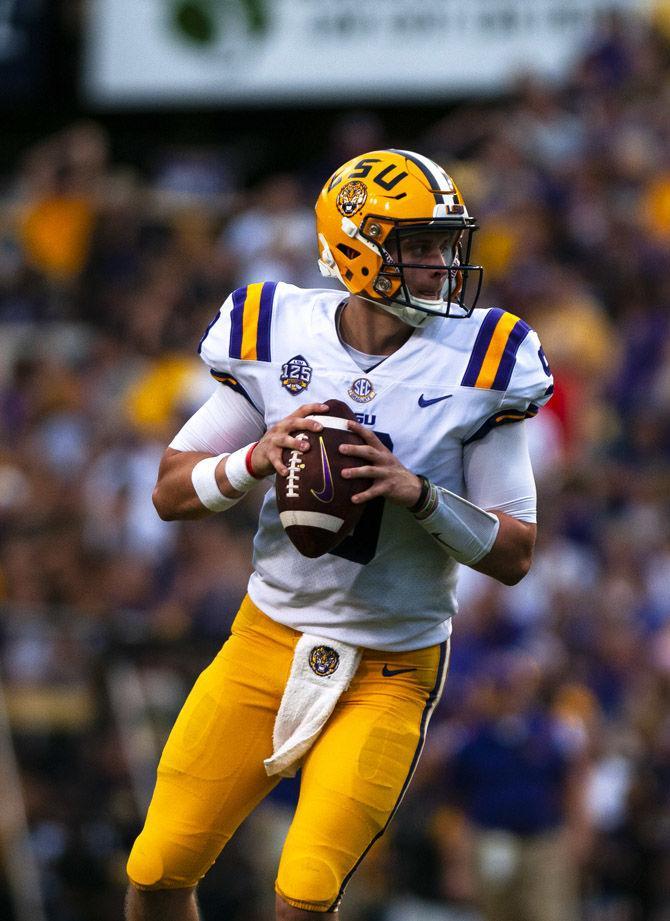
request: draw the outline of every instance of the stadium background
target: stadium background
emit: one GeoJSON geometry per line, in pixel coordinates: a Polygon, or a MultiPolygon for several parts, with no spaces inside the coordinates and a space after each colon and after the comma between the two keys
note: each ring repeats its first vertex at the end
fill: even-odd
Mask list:
{"type": "MultiPolygon", "coordinates": [[[[149,497],[162,447],[212,386],[194,353],[199,337],[225,295],[235,286],[267,278],[317,285],[311,206],[324,178],[348,156],[379,146],[403,146],[428,154],[453,172],[482,227],[475,249],[487,272],[482,304],[498,303],[537,327],[556,376],[556,395],[549,408],[529,424],[540,495],[540,534],[533,573],[513,590],[464,572],[451,673],[422,766],[391,831],[364,865],[348,900],[350,921],[479,921],[478,884],[468,859],[470,827],[458,791],[457,751],[464,733],[485,715],[520,720],[538,711],[562,729],[579,770],[564,793],[581,805],[564,820],[579,885],[579,916],[590,921],[666,921],[670,916],[670,603],[670,45],[667,6],[598,17],[561,73],[545,81],[529,70],[496,92],[443,92],[428,99],[357,103],[185,104],[178,98],[131,106],[93,103],[82,84],[90,3],[33,1],[0,6],[0,520],[0,916],[15,921],[119,921],[126,854],[140,824],[162,740],[194,676],[224,639],[246,582],[258,497],[251,496],[235,513],[194,524],[163,523],[154,515],[149,497]]],[[[202,886],[204,920],[257,921],[267,918],[273,865],[296,789],[285,783],[246,825],[202,886]]],[[[185,23],[201,41],[203,19],[185,23]]]]}

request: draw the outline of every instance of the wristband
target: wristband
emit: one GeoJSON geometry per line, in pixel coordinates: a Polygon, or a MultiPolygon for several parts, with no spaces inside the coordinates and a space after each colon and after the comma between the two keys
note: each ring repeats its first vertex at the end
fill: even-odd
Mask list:
{"type": "Polygon", "coordinates": [[[204,458],[196,463],[191,474],[191,481],[196,494],[203,506],[213,512],[221,512],[236,504],[240,497],[233,498],[226,496],[220,491],[216,478],[216,469],[221,461],[230,456],[226,454],[204,458]]]}
{"type": "Polygon", "coordinates": [[[248,449],[245,456],[245,465],[246,469],[250,476],[257,480],[263,479],[263,477],[258,475],[254,472],[251,460],[253,452],[259,442],[257,441],[249,445],[248,449]]]}
{"type": "Polygon", "coordinates": [[[422,475],[418,475],[421,485],[421,490],[417,502],[409,508],[410,513],[415,515],[420,512],[424,505],[428,496],[430,490],[431,484],[427,477],[422,475]]]}
{"type": "Polygon", "coordinates": [[[263,477],[259,477],[251,472],[251,455],[258,442],[254,442],[230,454],[227,459],[225,465],[225,470],[226,476],[230,484],[236,491],[244,493],[248,492],[263,477]]]}

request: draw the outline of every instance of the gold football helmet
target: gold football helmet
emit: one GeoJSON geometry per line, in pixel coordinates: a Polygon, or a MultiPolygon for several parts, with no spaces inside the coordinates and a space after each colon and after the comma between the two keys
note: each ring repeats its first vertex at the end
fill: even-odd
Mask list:
{"type": "Polygon", "coordinates": [[[325,185],[316,203],[316,220],[319,250],[319,265],[323,275],[338,278],[350,292],[376,303],[412,326],[419,326],[430,316],[453,317],[470,316],[481,290],[483,269],[469,263],[472,238],[478,224],[468,213],[459,191],[450,176],[434,161],[411,151],[390,149],[370,152],[352,159],[337,170],[325,185]],[[467,283],[470,275],[476,278],[474,293],[470,306],[465,302],[467,283]]]}

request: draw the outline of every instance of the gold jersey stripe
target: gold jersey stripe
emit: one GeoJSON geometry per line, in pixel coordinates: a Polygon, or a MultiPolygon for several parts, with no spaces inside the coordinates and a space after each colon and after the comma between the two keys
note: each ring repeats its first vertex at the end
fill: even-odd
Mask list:
{"type": "Polygon", "coordinates": [[[474,386],[481,388],[492,388],[510,333],[520,318],[510,313],[504,312],[496,325],[478,376],[474,386]]]}
{"type": "Polygon", "coordinates": [[[255,283],[248,286],[243,311],[243,323],[241,353],[241,359],[257,361],[257,342],[260,301],[263,283],[255,283]]]}

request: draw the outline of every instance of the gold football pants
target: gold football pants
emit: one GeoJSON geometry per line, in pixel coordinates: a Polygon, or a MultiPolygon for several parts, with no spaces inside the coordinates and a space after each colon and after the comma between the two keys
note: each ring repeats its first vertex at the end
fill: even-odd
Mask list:
{"type": "MultiPolygon", "coordinates": [[[[268,619],[247,597],[243,602],[229,638],[209,667],[200,675],[173,727],[158,766],[157,782],[144,827],[133,848],[128,863],[129,880],[139,889],[191,888],[202,878],[242,821],[278,782],[266,775],[263,760],[271,755],[273,726],[300,633],[268,619]]],[[[409,782],[421,750],[428,721],[441,692],[447,668],[448,643],[405,653],[383,653],[365,649],[356,675],[302,763],[300,796],[280,861],[275,891],[291,906],[324,913],[336,909],[346,883],[373,842],[383,833],[409,782]]]]}

